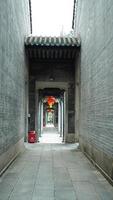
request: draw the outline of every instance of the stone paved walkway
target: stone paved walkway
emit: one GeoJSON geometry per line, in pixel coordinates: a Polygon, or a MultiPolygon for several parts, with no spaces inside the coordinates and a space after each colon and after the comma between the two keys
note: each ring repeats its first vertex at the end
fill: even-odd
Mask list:
{"type": "Polygon", "coordinates": [[[0,179],[0,200],[113,200],[113,188],[106,180],[97,170],[90,162],[77,148],[77,144],[44,144],[38,143],[36,144],[26,144],[26,148],[25,152],[18,157],[0,179]]]}
{"type": "Polygon", "coordinates": [[[56,144],[61,143],[62,143],[62,137],[60,137],[60,135],[57,130],[52,124],[48,124],[47,126],[43,128],[43,132],[41,137],[39,139],[40,143],[58,143],[56,144]]]}

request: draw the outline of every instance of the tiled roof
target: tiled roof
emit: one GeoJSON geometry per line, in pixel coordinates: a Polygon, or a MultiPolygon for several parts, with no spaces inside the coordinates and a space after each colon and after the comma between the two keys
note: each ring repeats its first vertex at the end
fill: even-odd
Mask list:
{"type": "Polygon", "coordinates": [[[50,37],[34,36],[30,36],[26,38],[25,41],[25,46],[49,46],[53,47],[52,46],[58,47],[56,46],[63,47],[75,47],[73,46],[79,47],[80,45],[80,40],[74,37],[50,37]]]}

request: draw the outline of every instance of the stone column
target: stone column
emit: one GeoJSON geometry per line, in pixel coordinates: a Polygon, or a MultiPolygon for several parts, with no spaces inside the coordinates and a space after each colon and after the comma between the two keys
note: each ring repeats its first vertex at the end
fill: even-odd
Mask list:
{"type": "Polygon", "coordinates": [[[61,108],[60,101],[59,99],[58,106],[58,133],[61,134],[61,108]]]}
{"type": "Polygon", "coordinates": [[[66,140],[68,133],[68,93],[66,92],[64,92],[64,128],[63,141],[67,142],[66,141],[66,140]]]}
{"type": "Polygon", "coordinates": [[[42,135],[43,127],[43,102],[41,100],[41,133],[42,135]]]}
{"type": "Polygon", "coordinates": [[[61,123],[61,136],[63,136],[64,126],[64,105],[62,104],[64,104],[62,100],[61,103],[61,120],[62,118],[61,123]]]}

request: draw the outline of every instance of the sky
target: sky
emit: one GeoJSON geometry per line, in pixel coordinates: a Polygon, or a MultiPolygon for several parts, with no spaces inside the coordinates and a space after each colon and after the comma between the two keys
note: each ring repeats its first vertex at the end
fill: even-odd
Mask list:
{"type": "Polygon", "coordinates": [[[32,4],[32,21],[33,35],[52,36],[58,36],[62,33],[61,32],[64,34],[68,34],[71,30],[72,26],[73,8],[73,4],[74,0],[31,0],[32,4]]]}

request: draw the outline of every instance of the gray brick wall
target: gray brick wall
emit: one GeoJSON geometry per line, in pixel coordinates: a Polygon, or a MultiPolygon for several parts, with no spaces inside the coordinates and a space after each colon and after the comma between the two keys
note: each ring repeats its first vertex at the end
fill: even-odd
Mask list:
{"type": "Polygon", "coordinates": [[[81,99],[80,128],[80,140],[82,148],[111,176],[113,156],[113,1],[106,1],[100,0],[97,2],[94,0],[90,1],[88,0],[84,1],[80,0],[78,2],[77,15],[76,34],[81,34],[81,99]],[[96,155],[95,150],[99,151],[96,155]],[[109,165],[107,162],[110,158],[109,165]]]}
{"type": "Polygon", "coordinates": [[[17,0],[13,1],[13,0],[8,1],[1,1],[0,6],[0,154],[1,154],[7,151],[9,147],[10,147],[19,141],[24,135],[26,130],[25,123],[26,119],[25,118],[25,113],[26,105],[25,100],[26,90],[25,81],[27,78],[27,71],[26,61],[24,55],[24,37],[30,33],[29,12],[29,0],[17,0]]]}

